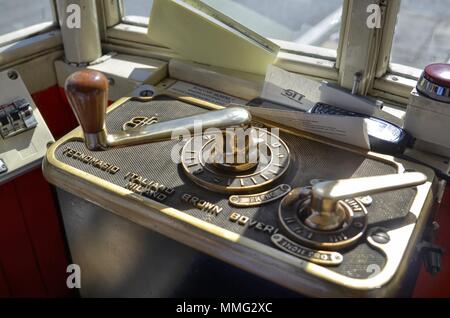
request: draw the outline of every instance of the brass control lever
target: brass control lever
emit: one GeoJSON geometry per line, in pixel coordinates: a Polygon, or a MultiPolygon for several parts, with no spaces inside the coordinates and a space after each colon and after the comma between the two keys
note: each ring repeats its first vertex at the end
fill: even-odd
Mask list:
{"type": "Polygon", "coordinates": [[[396,174],[359,178],[319,182],[312,187],[310,208],[311,214],[305,221],[308,226],[320,230],[328,230],[337,228],[343,224],[349,216],[344,213],[339,213],[343,211],[337,207],[338,200],[357,197],[384,192],[397,190],[414,186],[420,185],[426,182],[427,178],[423,173],[417,172],[407,172],[402,174],[396,174]]]}
{"type": "Polygon", "coordinates": [[[102,73],[91,70],[82,70],[72,74],[66,81],[65,86],[66,95],[72,108],[83,131],[86,147],[91,150],[105,150],[111,147],[116,147],[148,143],[166,140],[170,140],[174,133],[189,131],[192,135],[194,132],[194,127],[200,123],[202,132],[208,129],[213,128],[223,130],[227,128],[249,128],[251,124],[251,115],[247,110],[237,107],[232,107],[221,110],[213,111],[198,115],[172,120],[121,132],[108,133],[105,124],[107,102],[108,100],[108,80],[102,73]]]}

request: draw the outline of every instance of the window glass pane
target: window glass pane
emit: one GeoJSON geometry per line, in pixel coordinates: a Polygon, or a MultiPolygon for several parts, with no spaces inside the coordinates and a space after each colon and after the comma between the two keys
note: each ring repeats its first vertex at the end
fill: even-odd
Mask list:
{"type": "Polygon", "coordinates": [[[52,9],[50,0],[0,0],[0,35],[2,35],[28,27],[45,22],[52,22],[53,20],[52,9]]]}
{"type": "Polygon", "coordinates": [[[150,15],[151,10],[153,2],[153,0],[123,0],[124,8],[124,15],[129,19],[135,17],[144,17],[148,19],[150,15]]]}
{"type": "Polygon", "coordinates": [[[266,37],[276,39],[310,45],[337,49],[339,40],[340,22],[341,21],[343,0],[329,0],[323,1],[309,0],[201,0],[204,2],[232,18],[245,26],[266,37]]]}
{"type": "MultiPolygon", "coordinates": [[[[281,40],[335,49],[338,47],[340,26],[342,11],[343,0],[327,0],[323,1],[313,0],[202,0],[202,1],[232,18],[245,26],[266,37],[281,40]]],[[[133,16],[149,17],[152,1],[146,0],[124,0],[124,9],[126,17],[133,16]]]]}
{"type": "Polygon", "coordinates": [[[450,0],[402,0],[395,33],[391,57],[391,62],[405,65],[421,69],[430,63],[441,62],[450,62],[450,0]]]}

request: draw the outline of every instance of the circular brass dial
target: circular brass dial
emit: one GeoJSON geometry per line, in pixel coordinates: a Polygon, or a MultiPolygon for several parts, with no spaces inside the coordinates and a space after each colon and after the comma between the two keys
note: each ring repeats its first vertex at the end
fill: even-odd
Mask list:
{"type": "Polygon", "coordinates": [[[188,177],[201,186],[209,190],[225,193],[247,193],[259,189],[272,183],[283,175],[288,168],[290,160],[290,154],[287,145],[277,136],[267,131],[266,129],[255,128],[257,135],[264,145],[266,150],[260,152],[259,157],[258,164],[249,170],[232,172],[225,169],[221,169],[216,164],[207,162],[213,152],[215,140],[214,135],[205,135],[201,137],[194,137],[188,140],[181,152],[181,161],[183,169],[188,177]],[[201,138],[201,143],[200,147],[196,147],[194,143],[196,138],[201,138]]]}
{"type": "Polygon", "coordinates": [[[363,234],[367,226],[367,211],[363,204],[357,199],[346,199],[338,201],[335,213],[345,215],[345,221],[339,227],[332,230],[318,230],[308,225],[308,219],[313,213],[310,208],[311,198],[311,187],[305,187],[303,188],[297,188],[291,191],[280,203],[278,214],[281,227],[288,236],[298,243],[321,249],[332,250],[346,247],[357,241],[363,234]]]}

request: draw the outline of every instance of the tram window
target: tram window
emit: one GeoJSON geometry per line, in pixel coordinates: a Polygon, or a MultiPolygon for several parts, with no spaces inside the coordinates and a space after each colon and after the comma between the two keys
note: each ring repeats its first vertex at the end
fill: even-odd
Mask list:
{"type": "Polygon", "coordinates": [[[52,0],[17,0],[13,1],[9,0],[0,0],[0,36],[36,25],[48,22],[54,22],[52,4],[52,0]]]}
{"type": "MultiPolygon", "coordinates": [[[[265,0],[201,0],[206,4],[227,15],[243,25],[268,38],[286,41],[301,44],[322,47],[336,50],[338,46],[342,12],[343,0],[329,0],[325,1],[309,0],[285,0],[281,1],[265,0]]],[[[124,6],[124,21],[144,22],[148,17],[151,10],[152,1],[146,0],[123,0],[124,6]]]]}
{"type": "Polygon", "coordinates": [[[123,0],[123,20],[126,22],[134,22],[139,24],[143,24],[147,25],[153,3],[153,0],[123,0]]]}
{"type": "Polygon", "coordinates": [[[391,56],[391,63],[399,64],[422,69],[428,64],[436,62],[445,62],[450,63],[450,21],[449,0],[402,0],[397,22],[391,56]]]}

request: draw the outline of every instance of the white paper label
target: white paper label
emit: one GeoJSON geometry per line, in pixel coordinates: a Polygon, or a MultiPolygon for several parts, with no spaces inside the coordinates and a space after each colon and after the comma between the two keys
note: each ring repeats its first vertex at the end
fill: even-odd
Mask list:
{"type": "Polygon", "coordinates": [[[241,99],[207,88],[182,81],[178,81],[171,86],[167,90],[174,93],[193,97],[218,105],[225,106],[231,103],[245,105],[248,101],[241,99]]]}
{"type": "Polygon", "coordinates": [[[336,116],[320,115],[306,113],[298,111],[288,111],[257,107],[246,106],[246,109],[250,111],[254,116],[262,118],[270,118],[270,121],[325,137],[366,149],[370,149],[369,139],[368,137],[366,119],[359,117],[336,116]]]}
{"type": "Polygon", "coordinates": [[[291,73],[273,65],[269,65],[264,84],[261,96],[264,99],[274,102],[296,109],[307,111],[313,107],[318,101],[320,83],[306,78],[297,74],[291,73]]]}

